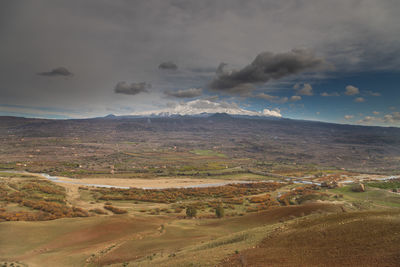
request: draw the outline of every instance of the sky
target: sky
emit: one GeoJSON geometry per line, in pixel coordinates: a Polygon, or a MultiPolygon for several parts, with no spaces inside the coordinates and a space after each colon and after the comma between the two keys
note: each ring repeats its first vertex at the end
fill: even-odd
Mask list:
{"type": "Polygon", "coordinates": [[[83,118],[103,116],[108,114],[123,115],[170,113],[186,114],[221,112],[250,115],[269,116],[350,124],[389,126],[400,127],[400,1],[396,0],[289,0],[285,1],[237,0],[148,0],[144,1],[96,0],[52,0],[42,1],[2,0],[0,6],[0,115],[52,118],[83,118]]]}

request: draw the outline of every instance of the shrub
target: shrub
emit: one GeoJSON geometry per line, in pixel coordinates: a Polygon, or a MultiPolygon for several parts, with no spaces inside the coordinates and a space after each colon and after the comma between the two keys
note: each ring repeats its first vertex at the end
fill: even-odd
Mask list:
{"type": "Polygon", "coordinates": [[[251,197],[249,200],[251,203],[260,203],[264,202],[269,201],[271,200],[271,196],[270,194],[266,194],[264,195],[251,197]]]}
{"type": "Polygon", "coordinates": [[[101,188],[91,189],[91,192],[95,192],[98,193],[97,199],[100,200],[110,201],[115,200],[125,200],[144,201],[160,203],[174,203],[178,201],[193,199],[216,197],[223,198],[225,203],[236,204],[242,204],[241,196],[259,194],[273,191],[283,186],[285,184],[277,183],[258,182],[260,183],[236,184],[232,184],[223,186],[206,188],[189,188],[179,189],[175,188],[165,189],[147,189],[132,188],[128,189],[106,188],[101,188]]]}
{"type": "Polygon", "coordinates": [[[127,211],[123,209],[118,208],[110,205],[105,205],[104,208],[105,209],[112,211],[115,214],[122,214],[127,213],[127,211]]]}
{"type": "Polygon", "coordinates": [[[94,209],[88,210],[91,212],[95,212],[93,213],[104,215],[108,213],[98,208],[96,208],[94,209]]]}
{"type": "Polygon", "coordinates": [[[352,191],[355,192],[365,192],[365,186],[363,184],[359,183],[360,184],[354,184],[351,188],[352,191]]]}
{"type": "Polygon", "coordinates": [[[192,206],[190,206],[186,208],[186,216],[188,216],[190,218],[196,217],[197,211],[198,210],[194,207],[192,206]]]}
{"type": "Polygon", "coordinates": [[[224,217],[224,209],[221,205],[219,206],[215,209],[215,213],[218,218],[220,218],[224,217]]]}
{"type": "Polygon", "coordinates": [[[177,206],[174,210],[175,213],[180,213],[182,210],[182,208],[178,207],[177,206]]]}

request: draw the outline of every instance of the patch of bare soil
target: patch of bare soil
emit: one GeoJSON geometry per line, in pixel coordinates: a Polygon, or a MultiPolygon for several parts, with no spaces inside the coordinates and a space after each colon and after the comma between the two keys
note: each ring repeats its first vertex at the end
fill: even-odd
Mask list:
{"type": "Polygon", "coordinates": [[[127,216],[111,216],[106,220],[102,220],[87,227],[79,228],[75,230],[59,236],[55,239],[40,247],[20,257],[19,260],[23,260],[44,252],[49,252],[57,251],[64,248],[68,248],[73,253],[80,254],[86,248],[91,251],[96,250],[101,250],[114,244],[119,242],[127,237],[139,235],[143,232],[157,232],[157,228],[164,220],[157,218],[135,218],[127,216]]]}

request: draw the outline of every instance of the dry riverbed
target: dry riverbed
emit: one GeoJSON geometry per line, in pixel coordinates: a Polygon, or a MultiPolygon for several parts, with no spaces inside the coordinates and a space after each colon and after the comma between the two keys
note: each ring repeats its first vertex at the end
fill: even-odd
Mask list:
{"type": "Polygon", "coordinates": [[[58,181],[65,182],[73,184],[77,183],[82,184],[89,184],[104,185],[122,187],[150,188],[157,188],[157,189],[182,187],[215,185],[215,186],[223,184],[239,182],[233,180],[229,181],[222,179],[207,179],[185,178],[175,178],[171,177],[167,178],[156,178],[152,179],[134,178],[130,179],[114,178],[81,178],[79,179],[62,177],[58,177],[58,181]]]}

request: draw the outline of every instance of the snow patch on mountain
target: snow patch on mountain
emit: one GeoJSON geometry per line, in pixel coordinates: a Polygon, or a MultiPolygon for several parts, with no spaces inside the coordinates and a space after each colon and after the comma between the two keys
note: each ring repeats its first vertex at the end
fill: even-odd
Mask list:
{"type": "Polygon", "coordinates": [[[173,105],[164,109],[147,111],[133,113],[130,115],[145,116],[160,116],[183,115],[196,115],[206,113],[224,113],[232,115],[262,116],[275,117],[282,117],[279,109],[264,109],[260,112],[247,110],[240,107],[235,103],[219,102],[215,102],[203,99],[199,99],[187,102],[173,105]]]}

